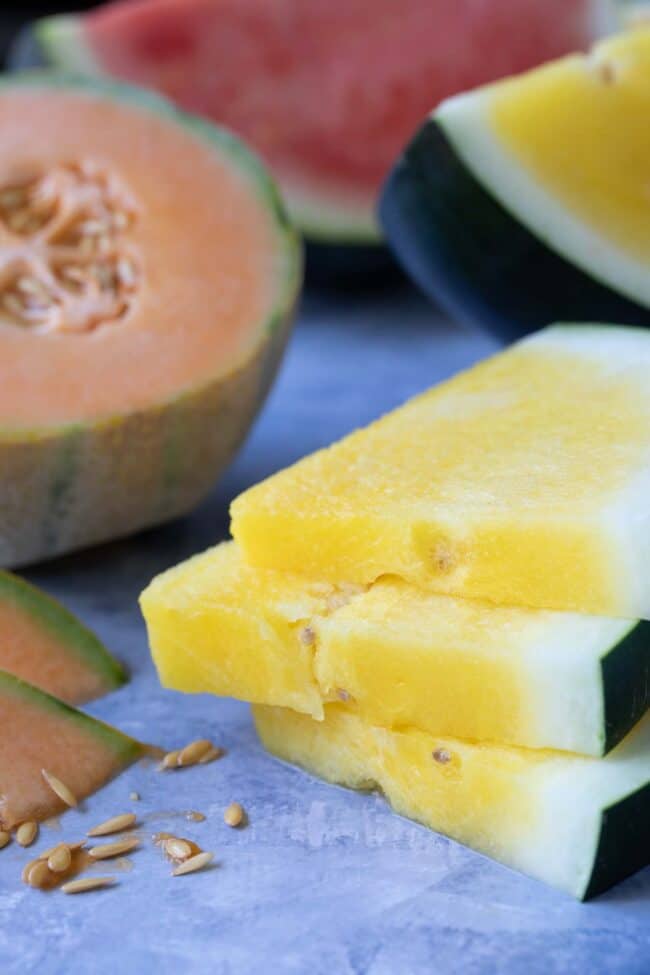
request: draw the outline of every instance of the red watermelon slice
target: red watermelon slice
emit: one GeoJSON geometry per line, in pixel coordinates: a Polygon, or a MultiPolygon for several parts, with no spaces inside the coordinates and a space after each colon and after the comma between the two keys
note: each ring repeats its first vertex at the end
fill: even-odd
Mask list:
{"type": "Polygon", "coordinates": [[[395,159],[422,119],[444,97],[587,46],[615,20],[608,0],[282,0],[120,0],[84,15],[49,18],[36,24],[33,35],[46,62],[90,74],[108,74],[160,90],[183,106],[228,126],[249,141],[276,170],[295,218],[309,238],[330,242],[369,242],[379,238],[374,209],[379,187],[395,159]]]}

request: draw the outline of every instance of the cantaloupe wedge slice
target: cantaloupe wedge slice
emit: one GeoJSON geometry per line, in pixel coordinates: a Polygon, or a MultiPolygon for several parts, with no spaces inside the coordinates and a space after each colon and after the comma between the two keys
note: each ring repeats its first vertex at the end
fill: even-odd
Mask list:
{"type": "Polygon", "coordinates": [[[591,759],[554,752],[511,748],[492,744],[477,745],[413,730],[393,732],[368,724],[339,706],[331,705],[322,723],[286,709],[255,706],[253,710],[258,731],[264,746],[281,759],[297,764],[328,781],[358,789],[380,788],[396,811],[493,858],[583,899],[598,894],[650,862],[650,835],[647,824],[650,807],[650,716],[645,719],[606,759],[591,759]]]}
{"type": "Polygon", "coordinates": [[[5,672],[0,670],[0,710],[4,730],[0,738],[0,829],[9,829],[26,820],[41,820],[64,810],[66,806],[46,782],[43,770],[60,779],[79,801],[92,794],[109,780],[144,754],[147,747],[111,727],[65,704],[57,699],[5,672]]]}
{"type": "Polygon", "coordinates": [[[58,602],[25,581],[7,572],[0,572],[0,668],[13,674],[70,704],[79,704],[91,700],[119,687],[125,682],[126,676],[121,664],[111,655],[98,638],[58,602]]]}
{"type": "Polygon", "coordinates": [[[504,603],[626,617],[650,618],[650,436],[650,331],[610,326],[564,325],[551,327],[415,399],[379,421],[246,491],[232,506],[232,528],[246,558],[254,565],[308,574],[320,579],[366,584],[389,572],[434,591],[504,603]]]}
{"type": "Polygon", "coordinates": [[[163,684],[176,690],[221,694],[263,704],[284,706],[322,720],[324,702],[344,699],[347,708],[375,724],[391,728],[414,727],[437,734],[602,755],[614,746],[646,711],[650,684],[650,623],[546,611],[500,607],[421,591],[396,578],[380,579],[368,591],[319,583],[302,576],[249,567],[233,542],[219,546],[157,577],[142,595],[141,603],[147,622],[153,658],[163,684]]]}

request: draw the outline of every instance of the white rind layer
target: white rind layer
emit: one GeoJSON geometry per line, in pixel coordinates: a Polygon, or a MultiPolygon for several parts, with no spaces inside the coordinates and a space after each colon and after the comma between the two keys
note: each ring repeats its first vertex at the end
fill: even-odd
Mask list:
{"type": "Polygon", "coordinates": [[[481,185],[515,218],[551,249],[596,280],[644,307],[650,307],[650,276],[647,265],[628,254],[567,209],[563,201],[547,191],[497,138],[490,123],[490,108],[495,85],[473,92],[456,96],[446,100],[431,116],[442,127],[457,154],[481,185]]]}

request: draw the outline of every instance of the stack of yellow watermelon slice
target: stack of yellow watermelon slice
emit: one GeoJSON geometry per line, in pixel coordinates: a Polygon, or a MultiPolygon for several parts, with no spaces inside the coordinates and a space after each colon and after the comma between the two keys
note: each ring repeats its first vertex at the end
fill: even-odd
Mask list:
{"type": "Polygon", "coordinates": [[[163,683],[176,689],[231,695],[253,702],[258,732],[268,750],[333,782],[357,788],[379,788],[398,811],[502,862],[585,899],[650,862],[650,719],[647,715],[650,680],[650,547],[650,331],[585,324],[552,326],[410,402],[375,423],[244,493],[232,506],[234,541],[220,546],[156,578],[142,598],[154,657],[163,683]]]}

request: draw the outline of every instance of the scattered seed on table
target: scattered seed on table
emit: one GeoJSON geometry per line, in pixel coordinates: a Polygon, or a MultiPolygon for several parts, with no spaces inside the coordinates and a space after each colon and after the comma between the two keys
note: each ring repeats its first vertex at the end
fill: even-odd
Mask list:
{"type": "Polygon", "coordinates": [[[141,797],[140,798],[140,794],[136,791],[132,791],[129,796],[130,800],[133,801],[139,801],[141,797]]]}
{"type": "Polygon", "coordinates": [[[16,831],[15,837],[17,842],[24,847],[30,846],[35,840],[38,834],[38,824],[34,821],[28,821],[21,824],[16,831]]]}
{"type": "Polygon", "coordinates": [[[66,894],[76,894],[98,889],[113,885],[115,882],[115,878],[111,876],[106,876],[102,877],[83,878],[71,881],[61,886],[61,891],[66,894]]]}
{"type": "Polygon", "coordinates": [[[64,843],[54,849],[47,859],[47,865],[50,871],[54,873],[62,873],[69,869],[72,861],[72,854],[70,848],[64,843]]]}
{"type": "Polygon", "coordinates": [[[110,818],[87,832],[87,836],[92,837],[107,835],[114,833],[121,832],[134,826],[136,822],[136,815],[133,813],[126,813],[110,818]]]}
{"type": "Polygon", "coordinates": [[[8,831],[2,830],[0,832],[0,850],[7,846],[11,840],[11,835],[8,831]]]}
{"type": "Polygon", "coordinates": [[[161,771],[177,767],[180,750],[174,750],[165,754],[159,767],[161,771]]]}
{"type": "Polygon", "coordinates": [[[86,839],[72,843],[65,842],[63,843],[59,843],[51,847],[44,851],[39,855],[39,859],[47,859],[57,850],[64,845],[69,849],[71,853],[75,852],[85,846],[87,841],[85,840],[86,839]]]}
{"type": "Polygon", "coordinates": [[[214,747],[210,741],[206,739],[201,739],[192,742],[182,749],[178,757],[178,767],[194,765],[214,747]]]}
{"type": "Polygon", "coordinates": [[[180,876],[198,871],[202,869],[206,866],[213,860],[214,854],[206,851],[195,855],[177,866],[172,872],[172,876],[180,876]]]}
{"type": "Polygon", "coordinates": [[[31,864],[30,868],[27,872],[26,877],[28,885],[35,888],[41,888],[47,883],[50,878],[50,871],[47,862],[39,859],[31,864]]]}
{"type": "Polygon", "coordinates": [[[114,842],[92,847],[88,851],[89,856],[94,860],[100,860],[119,856],[134,850],[139,846],[140,842],[139,837],[128,837],[121,840],[114,842]]]}
{"type": "Polygon", "coordinates": [[[211,748],[198,760],[198,764],[206,764],[220,758],[224,755],[224,750],[217,746],[211,746],[211,748]]]}
{"type": "Polygon", "coordinates": [[[232,802],[226,809],[224,813],[224,822],[229,826],[235,828],[243,823],[245,815],[245,811],[239,802],[232,802]]]}
{"type": "Polygon", "coordinates": [[[187,861],[192,855],[192,848],[189,842],[180,838],[175,837],[171,837],[164,840],[162,845],[165,852],[171,859],[179,861],[187,861]]]}
{"type": "Polygon", "coordinates": [[[54,793],[69,807],[74,808],[78,807],[78,801],[76,797],[66,784],[62,782],[59,778],[53,775],[46,770],[42,769],[42,775],[45,780],[54,793]]]}

